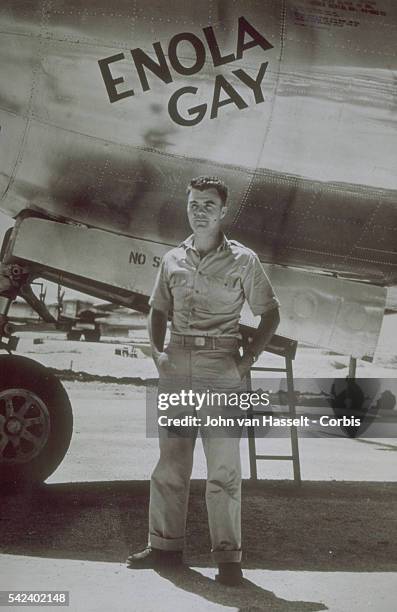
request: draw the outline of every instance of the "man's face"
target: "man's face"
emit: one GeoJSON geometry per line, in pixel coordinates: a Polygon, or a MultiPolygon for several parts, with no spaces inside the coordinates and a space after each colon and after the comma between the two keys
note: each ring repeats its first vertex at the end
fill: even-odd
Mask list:
{"type": "Polygon", "coordinates": [[[210,188],[203,191],[192,188],[189,194],[188,199],[187,213],[190,225],[194,233],[210,234],[220,230],[222,220],[226,214],[227,208],[223,203],[221,198],[216,189],[210,188]]]}

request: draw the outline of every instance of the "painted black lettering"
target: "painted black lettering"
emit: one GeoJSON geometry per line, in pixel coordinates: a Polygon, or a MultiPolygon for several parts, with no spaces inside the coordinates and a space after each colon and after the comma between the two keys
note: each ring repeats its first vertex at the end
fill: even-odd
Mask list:
{"type": "Polygon", "coordinates": [[[230,104],[234,104],[241,110],[249,106],[228,81],[221,75],[217,75],[215,81],[213,103],[212,103],[210,119],[218,117],[218,109],[223,106],[230,104]],[[219,99],[223,90],[229,97],[222,100],[219,99]]]}
{"type": "Polygon", "coordinates": [[[153,43],[153,46],[158,62],[158,63],[143,51],[139,47],[130,51],[140,80],[143,91],[148,91],[150,89],[145,70],[146,69],[154,74],[165,83],[172,83],[172,77],[163,52],[160,42],[153,43]]]}
{"type": "Polygon", "coordinates": [[[212,27],[210,26],[203,29],[213,61],[214,67],[216,67],[235,61],[236,58],[234,54],[232,53],[222,56],[212,27]]]}
{"type": "Polygon", "coordinates": [[[200,71],[204,65],[206,55],[204,45],[198,37],[192,33],[184,32],[173,37],[169,43],[168,54],[171,65],[175,71],[182,75],[193,75],[200,71]],[[192,45],[195,51],[196,57],[195,61],[192,66],[186,66],[181,63],[178,57],[177,52],[178,44],[183,41],[187,41],[192,45]]]}
{"type": "Polygon", "coordinates": [[[261,84],[265,75],[268,64],[268,62],[262,63],[258,72],[256,79],[251,78],[243,69],[239,69],[232,72],[246,85],[253,91],[255,100],[257,104],[264,101],[263,93],[261,88],[261,84]]]}
{"type": "Polygon", "coordinates": [[[243,16],[239,18],[238,27],[238,35],[237,50],[236,55],[237,59],[241,59],[243,57],[244,51],[259,45],[265,51],[266,51],[274,47],[246,20],[243,16]],[[246,43],[244,41],[247,33],[253,40],[246,43]]]}
{"type": "Polygon", "coordinates": [[[116,86],[124,82],[124,77],[113,78],[109,66],[109,64],[125,59],[124,53],[120,53],[97,61],[103,78],[110,102],[113,103],[126,97],[135,95],[133,89],[118,93],[116,86]]]}
{"type": "Polygon", "coordinates": [[[130,253],[129,262],[130,263],[141,265],[145,264],[146,260],[146,255],[143,253],[131,251],[130,253]]]}
{"type": "Polygon", "coordinates": [[[187,86],[174,92],[170,98],[168,106],[168,111],[172,120],[179,125],[184,126],[192,126],[201,122],[207,110],[207,105],[203,104],[190,108],[187,111],[189,115],[196,115],[193,119],[188,119],[181,116],[177,107],[177,102],[181,96],[188,93],[193,94],[197,94],[197,87],[187,86]]]}
{"type": "Polygon", "coordinates": [[[159,267],[161,259],[161,257],[159,256],[154,256],[152,266],[155,268],[159,267]]]}

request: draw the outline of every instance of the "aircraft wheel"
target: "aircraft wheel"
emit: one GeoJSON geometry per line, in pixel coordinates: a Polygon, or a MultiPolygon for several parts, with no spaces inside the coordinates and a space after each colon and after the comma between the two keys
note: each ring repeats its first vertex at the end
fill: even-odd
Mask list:
{"type": "Polygon", "coordinates": [[[21,484],[25,482],[41,483],[54,472],[66,454],[72,436],[73,422],[72,410],[67,394],[59,380],[40,364],[32,360],[19,356],[0,355],[0,483],[21,484]]]}

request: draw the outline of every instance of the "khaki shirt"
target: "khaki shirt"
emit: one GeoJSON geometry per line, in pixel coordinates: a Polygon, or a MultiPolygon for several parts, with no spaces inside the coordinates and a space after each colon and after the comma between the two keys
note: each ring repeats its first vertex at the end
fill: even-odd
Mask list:
{"type": "Polygon", "coordinates": [[[172,332],[187,335],[230,336],[239,338],[239,322],[241,310],[246,299],[254,315],[262,315],[279,305],[268,278],[256,254],[235,240],[229,240],[224,236],[219,247],[201,258],[194,246],[192,234],[183,243],[164,254],[149,303],[155,309],[163,311],[173,310],[172,325],[172,332]]]}

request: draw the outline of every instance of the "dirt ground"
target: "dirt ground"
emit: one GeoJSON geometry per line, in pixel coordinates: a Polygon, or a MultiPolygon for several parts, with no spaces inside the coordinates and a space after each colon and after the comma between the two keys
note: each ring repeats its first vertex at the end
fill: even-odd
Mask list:
{"type": "MultiPolygon", "coordinates": [[[[397,571],[397,529],[396,514],[397,488],[396,484],[316,482],[304,483],[300,486],[288,481],[266,481],[254,484],[245,481],[243,495],[243,535],[246,567],[280,570],[341,571],[397,571]]],[[[9,491],[2,498],[2,515],[0,523],[1,553],[47,557],[122,562],[129,551],[146,545],[148,494],[148,482],[142,481],[118,482],[110,483],[78,483],[45,485],[38,489],[17,493],[9,491]]],[[[188,518],[186,560],[193,566],[209,565],[209,540],[204,495],[204,482],[193,480],[188,518]]]]}
{"type": "MultiPolygon", "coordinates": [[[[123,564],[129,552],[146,546],[150,471],[158,457],[158,440],[145,436],[145,389],[118,385],[68,382],[66,386],[74,407],[75,419],[73,442],[62,464],[43,486],[23,490],[3,490],[0,505],[0,589],[69,589],[71,594],[70,609],[74,612],[153,612],[173,612],[176,608],[193,612],[231,610],[242,612],[298,612],[329,609],[333,612],[392,612],[395,608],[395,573],[397,569],[396,523],[395,441],[317,438],[300,440],[302,485],[298,486],[281,475],[291,473],[289,462],[262,462],[273,464],[262,468],[269,479],[256,482],[244,480],[242,511],[245,583],[237,590],[219,586],[214,580],[216,570],[209,555],[210,545],[204,495],[205,460],[199,443],[196,451],[187,527],[186,568],[181,572],[128,570],[123,564]]],[[[267,452],[281,453],[285,440],[264,439],[267,452]]],[[[242,443],[243,474],[248,475],[247,447],[242,443]]]]}

